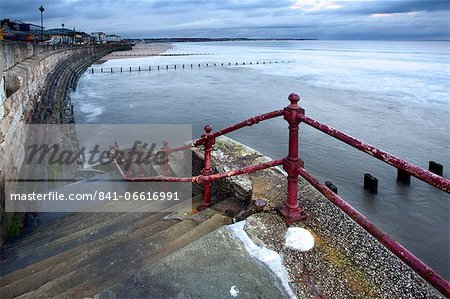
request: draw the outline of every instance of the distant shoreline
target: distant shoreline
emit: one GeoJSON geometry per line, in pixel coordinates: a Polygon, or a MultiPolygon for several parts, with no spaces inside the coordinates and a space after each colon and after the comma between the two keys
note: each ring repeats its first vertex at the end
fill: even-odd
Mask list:
{"type": "Polygon", "coordinates": [[[143,41],[146,43],[165,43],[186,42],[212,42],[235,41],[315,41],[320,40],[315,38],[290,38],[288,39],[282,38],[228,38],[145,38],[141,39],[125,39],[125,41],[132,43],[138,43],[143,41]]]}

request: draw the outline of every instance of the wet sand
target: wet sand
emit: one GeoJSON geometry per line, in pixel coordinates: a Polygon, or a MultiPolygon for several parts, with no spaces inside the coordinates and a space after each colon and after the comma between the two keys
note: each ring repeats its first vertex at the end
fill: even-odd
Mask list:
{"type": "Polygon", "coordinates": [[[139,57],[154,56],[165,52],[170,49],[172,49],[172,45],[169,43],[147,43],[143,44],[137,44],[133,46],[132,50],[124,51],[119,51],[113,52],[103,57],[102,60],[119,59],[134,58],[139,57]]]}

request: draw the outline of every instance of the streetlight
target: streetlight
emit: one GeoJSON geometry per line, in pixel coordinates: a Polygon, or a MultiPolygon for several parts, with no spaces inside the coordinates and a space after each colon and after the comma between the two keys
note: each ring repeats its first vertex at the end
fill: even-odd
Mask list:
{"type": "Polygon", "coordinates": [[[62,25],[62,30],[61,34],[62,38],[62,44],[64,44],[64,26],[65,26],[63,22],[62,24],[61,27],[62,25]]]}
{"type": "Polygon", "coordinates": [[[43,6],[41,5],[39,8],[39,10],[41,14],[41,41],[42,45],[44,43],[43,34],[43,13],[45,10],[43,6]]]}

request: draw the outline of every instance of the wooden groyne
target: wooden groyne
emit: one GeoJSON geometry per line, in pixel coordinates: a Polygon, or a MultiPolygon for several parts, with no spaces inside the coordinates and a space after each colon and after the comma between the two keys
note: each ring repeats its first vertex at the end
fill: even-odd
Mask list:
{"type": "Polygon", "coordinates": [[[245,62],[223,62],[219,63],[215,62],[211,63],[199,63],[177,64],[170,64],[151,66],[152,65],[146,66],[112,67],[108,68],[104,67],[100,68],[90,68],[89,71],[90,74],[99,73],[131,72],[152,71],[168,70],[187,69],[194,69],[203,68],[218,67],[241,66],[259,65],[280,64],[284,64],[292,62],[283,60],[279,61],[277,60],[275,61],[267,61],[245,62]]]}

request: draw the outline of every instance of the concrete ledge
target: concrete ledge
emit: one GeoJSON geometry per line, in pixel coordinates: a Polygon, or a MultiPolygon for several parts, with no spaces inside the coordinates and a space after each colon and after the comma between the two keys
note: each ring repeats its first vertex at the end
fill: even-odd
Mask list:
{"type": "MultiPolygon", "coordinates": [[[[217,183],[220,192],[233,195],[248,203],[252,198],[265,198],[269,203],[264,212],[250,216],[247,220],[246,230],[255,243],[276,251],[283,256],[291,281],[296,286],[299,298],[321,295],[330,298],[442,298],[440,294],[405,264],[383,246],[350,218],[331,203],[326,198],[303,179],[299,180],[300,205],[310,216],[304,221],[295,225],[309,230],[314,236],[316,245],[309,252],[298,252],[284,247],[284,238],[288,226],[276,211],[275,207],[286,200],[286,174],[280,168],[272,168],[252,174],[227,178],[217,183]]],[[[215,171],[226,171],[253,164],[264,162],[271,159],[258,152],[229,138],[219,138],[213,148],[213,164],[215,171]]],[[[203,156],[203,150],[194,148],[194,156],[200,161],[203,156]]]]}

